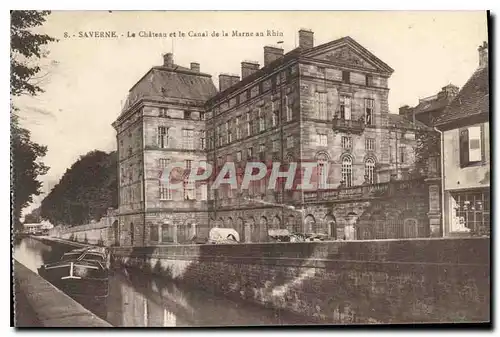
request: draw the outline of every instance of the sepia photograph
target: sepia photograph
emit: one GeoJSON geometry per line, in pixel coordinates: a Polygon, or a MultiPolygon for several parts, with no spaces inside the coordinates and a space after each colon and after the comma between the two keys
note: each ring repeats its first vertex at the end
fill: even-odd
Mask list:
{"type": "Polygon", "coordinates": [[[491,320],[490,85],[489,49],[492,19],[488,11],[102,11],[10,10],[10,37],[11,327],[74,327],[220,327],[355,326],[370,327],[417,325],[492,328],[491,320]]]}

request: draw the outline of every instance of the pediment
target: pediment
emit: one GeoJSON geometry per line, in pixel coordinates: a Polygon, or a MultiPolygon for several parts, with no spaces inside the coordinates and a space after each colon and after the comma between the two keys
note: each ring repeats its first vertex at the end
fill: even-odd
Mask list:
{"type": "Polygon", "coordinates": [[[350,38],[344,38],[312,49],[311,52],[307,53],[305,56],[316,60],[325,61],[336,64],[355,67],[378,72],[388,73],[392,73],[393,71],[390,67],[370,52],[350,38]]]}
{"type": "Polygon", "coordinates": [[[376,70],[376,67],[358,54],[351,48],[346,46],[340,48],[320,55],[317,58],[331,62],[365,68],[367,69],[376,70]]]}

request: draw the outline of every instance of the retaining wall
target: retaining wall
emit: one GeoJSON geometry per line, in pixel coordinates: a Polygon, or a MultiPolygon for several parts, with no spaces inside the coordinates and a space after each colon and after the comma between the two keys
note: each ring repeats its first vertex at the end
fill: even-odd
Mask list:
{"type": "Polygon", "coordinates": [[[327,323],[479,322],[490,321],[490,262],[489,238],[458,238],[454,239],[427,239],[293,243],[273,243],[226,245],[176,245],[156,247],[112,248],[113,263],[161,275],[166,278],[214,293],[261,304],[273,308],[307,316],[316,321],[327,323]]]}

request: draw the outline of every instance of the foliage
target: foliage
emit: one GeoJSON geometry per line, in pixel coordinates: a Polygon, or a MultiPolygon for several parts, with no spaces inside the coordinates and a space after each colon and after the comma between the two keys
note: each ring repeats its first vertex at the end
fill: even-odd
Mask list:
{"type": "Polygon", "coordinates": [[[41,191],[42,183],[36,178],[47,173],[48,167],[38,160],[46,154],[47,148],[31,141],[29,131],[21,127],[16,123],[17,119],[14,115],[11,127],[11,161],[12,165],[11,169],[12,187],[11,205],[13,214],[14,226],[20,229],[20,218],[22,210],[30,204],[33,200],[33,195],[40,195],[41,191]]]}
{"type": "Polygon", "coordinates": [[[42,25],[46,20],[46,16],[50,14],[50,11],[17,11],[11,11],[11,25],[10,29],[11,37],[11,53],[10,57],[11,73],[10,79],[11,89],[11,95],[18,96],[23,94],[34,95],[44,91],[34,82],[35,76],[39,73],[41,69],[38,65],[30,64],[33,58],[39,59],[44,56],[43,47],[50,42],[57,40],[45,34],[38,34],[33,32],[33,28],[42,25]]]}
{"type": "MultiPolygon", "coordinates": [[[[47,35],[34,33],[32,29],[44,24],[46,16],[51,12],[45,11],[11,11],[11,52],[10,57],[11,73],[10,77],[11,95],[15,97],[25,94],[33,96],[43,91],[37,84],[32,82],[40,71],[40,67],[34,63],[44,56],[43,48],[46,44],[56,40],[47,35]]],[[[20,218],[22,210],[33,201],[33,195],[40,195],[42,183],[37,180],[38,176],[46,174],[49,168],[39,161],[47,153],[47,148],[32,141],[30,137],[30,132],[19,125],[18,110],[11,102],[11,176],[12,184],[11,205],[13,222],[16,228],[20,228],[20,218]]]]}
{"type": "Polygon", "coordinates": [[[107,153],[100,151],[92,151],[79,158],[65,173],[59,182],[52,190],[42,202],[41,209],[41,214],[42,218],[47,219],[54,224],[63,224],[71,226],[86,224],[93,220],[97,221],[106,214],[108,207],[116,208],[118,203],[117,178],[117,159],[116,152],[107,153]]]}
{"type": "Polygon", "coordinates": [[[435,131],[425,131],[421,130],[416,133],[415,161],[414,170],[411,173],[412,178],[427,177],[434,175],[439,174],[439,161],[441,149],[440,147],[441,143],[440,134],[435,131]],[[432,162],[434,165],[435,169],[432,169],[432,162]]]}
{"type": "Polygon", "coordinates": [[[24,223],[40,223],[41,221],[40,213],[40,209],[39,207],[35,209],[30,213],[28,214],[24,217],[24,223]]]}

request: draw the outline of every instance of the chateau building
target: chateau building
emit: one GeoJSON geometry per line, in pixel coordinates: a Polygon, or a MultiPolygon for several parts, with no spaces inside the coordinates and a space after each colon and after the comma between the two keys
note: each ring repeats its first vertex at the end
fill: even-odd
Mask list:
{"type": "MultiPolygon", "coordinates": [[[[388,100],[389,90],[388,81],[394,70],[350,37],[345,37],[314,47],[313,31],[301,30],[299,34],[299,46],[286,54],[278,47],[264,46],[264,63],[262,67],[255,61],[241,62],[241,75],[219,74],[219,91],[215,88],[210,75],[201,72],[199,63],[191,63],[190,69],[174,64],[172,54],[165,54],[163,66],[151,68],[131,89],[121,114],[113,125],[117,132],[119,160],[119,224],[115,230],[121,244],[139,246],[159,244],[192,242],[192,237],[206,237],[209,229],[217,226],[235,228],[244,242],[266,241],[269,230],[284,228],[301,232],[318,232],[337,237],[336,228],[349,224],[349,207],[343,206],[319,214],[307,213],[307,191],[285,189],[285,184],[279,181],[277,189],[270,189],[268,175],[245,190],[223,187],[211,189],[212,179],[196,184],[185,178],[182,190],[170,189],[164,185],[160,173],[168,163],[183,162],[187,170],[196,169],[205,162],[212,164],[217,174],[224,163],[233,162],[238,172],[242,172],[247,162],[261,161],[269,165],[273,162],[292,163],[314,162],[317,166],[313,174],[314,190],[352,189],[357,186],[383,183],[406,178],[413,166],[416,131],[429,129],[417,120],[389,113],[388,100]]],[[[303,178],[299,173],[295,183],[300,183],[303,178]]]]}

